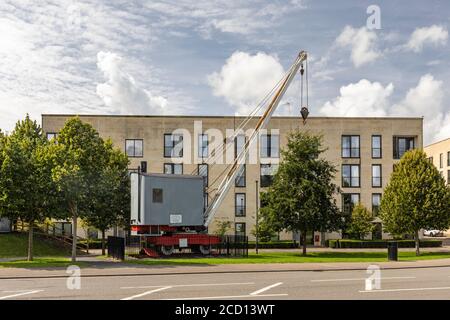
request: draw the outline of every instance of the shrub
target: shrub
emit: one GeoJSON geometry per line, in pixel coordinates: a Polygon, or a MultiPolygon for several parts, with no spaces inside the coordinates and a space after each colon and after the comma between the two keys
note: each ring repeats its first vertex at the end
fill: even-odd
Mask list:
{"type": "MultiPolygon", "coordinates": [[[[337,240],[328,240],[328,246],[331,248],[387,248],[388,242],[394,240],[358,240],[341,239],[337,240]]],[[[442,240],[423,240],[419,242],[421,247],[442,247],[442,240]]],[[[399,248],[414,248],[415,244],[414,240],[396,240],[399,248]]]]}

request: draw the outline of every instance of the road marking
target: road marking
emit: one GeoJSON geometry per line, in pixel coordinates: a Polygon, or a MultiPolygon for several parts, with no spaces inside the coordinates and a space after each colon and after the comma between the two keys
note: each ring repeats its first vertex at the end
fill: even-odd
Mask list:
{"type": "Polygon", "coordinates": [[[222,296],[202,297],[193,297],[181,298],[161,299],[162,300],[197,300],[216,299],[226,299],[243,298],[247,298],[264,297],[269,297],[284,296],[288,296],[288,294],[270,294],[254,295],[248,294],[250,295],[244,295],[226,296],[222,296]]]}
{"type": "Polygon", "coordinates": [[[141,289],[150,288],[169,287],[189,287],[208,286],[217,286],[236,285],[247,285],[254,284],[254,282],[247,282],[243,283],[217,283],[199,284],[195,284],[175,285],[163,285],[147,286],[127,287],[121,287],[121,289],[141,289]]]}
{"type": "Polygon", "coordinates": [[[133,299],[142,297],[153,293],[169,289],[170,288],[172,287],[168,286],[166,287],[164,287],[148,291],[145,292],[140,294],[135,295],[121,299],[122,300],[133,300],[133,299]]]}
{"type": "Polygon", "coordinates": [[[383,292],[392,292],[411,291],[417,291],[436,290],[450,290],[450,287],[436,287],[432,288],[409,288],[391,289],[384,289],[368,290],[358,291],[361,293],[383,292]]]}
{"type": "MultiPolygon", "coordinates": [[[[312,282],[329,282],[348,281],[363,281],[367,278],[346,278],[341,279],[327,279],[309,280],[312,282]]],[[[382,277],[381,280],[402,279],[416,279],[416,277],[412,276],[406,276],[404,277],[382,277]]]]}
{"type": "MultiPolygon", "coordinates": [[[[35,290],[29,291],[31,290],[25,291],[27,290],[21,290],[22,292],[16,294],[4,296],[0,297],[0,300],[16,297],[24,295],[27,295],[36,293],[44,291],[45,290],[35,290]]],[[[19,292],[17,291],[2,291],[5,292],[19,292]]]]}
{"type": "Polygon", "coordinates": [[[255,296],[253,295],[257,295],[271,289],[280,285],[284,283],[281,282],[280,282],[273,284],[269,286],[263,288],[254,292],[250,293],[250,295],[255,296]]]}

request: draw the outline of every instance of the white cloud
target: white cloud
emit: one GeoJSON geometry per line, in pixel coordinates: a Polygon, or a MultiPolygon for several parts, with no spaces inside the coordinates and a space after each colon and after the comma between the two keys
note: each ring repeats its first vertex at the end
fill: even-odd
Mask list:
{"type": "Polygon", "coordinates": [[[224,97],[228,103],[236,108],[236,113],[241,114],[248,114],[255,107],[284,75],[284,70],[277,57],[260,52],[254,55],[244,52],[237,51],[232,54],[221,68],[220,72],[216,72],[208,76],[208,81],[213,90],[214,95],[224,97]]]}
{"type": "Polygon", "coordinates": [[[336,39],[336,46],[345,48],[350,47],[351,49],[351,59],[356,68],[373,61],[382,55],[376,48],[377,36],[375,32],[369,30],[365,27],[363,27],[356,29],[350,26],[346,26],[339,36],[336,39]]]}
{"type": "Polygon", "coordinates": [[[122,58],[115,53],[107,52],[99,52],[97,55],[98,62],[97,63],[98,68],[103,72],[104,76],[107,80],[105,83],[98,84],[96,91],[99,96],[107,106],[112,108],[112,112],[116,113],[133,114],[159,114],[166,113],[168,103],[167,99],[161,96],[154,95],[150,92],[144,89],[138,87],[134,78],[123,70],[122,62],[122,58]]]}
{"type": "Polygon", "coordinates": [[[423,47],[428,44],[436,46],[441,46],[447,44],[448,35],[448,31],[443,26],[433,25],[429,27],[416,28],[414,32],[412,33],[408,42],[406,45],[406,49],[416,52],[422,51],[423,47]]]}
{"type": "Polygon", "coordinates": [[[325,103],[320,109],[320,113],[327,116],[387,116],[388,99],[392,93],[394,88],[393,84],[391,83],[384,87],[378,82],[371,82],[365,79],[363,79],[358,82],[347,85],[340,88],[340,95],[333,100],[325,103]]]}

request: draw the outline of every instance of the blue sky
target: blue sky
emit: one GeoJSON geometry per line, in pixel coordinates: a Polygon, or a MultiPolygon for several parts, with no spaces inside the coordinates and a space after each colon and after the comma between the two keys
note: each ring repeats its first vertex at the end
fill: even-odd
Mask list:
{"type": "MultiPolygon", "coordinates": [[[[218,115],[246,114],[265,94],[289,67],[300,49],[309,52],[310,106],[312,115],[343,116],[425,116],[425,143],[450,137],[450,106],[446,102],[449,96],[450,68],[448,33],[450,3],[446,1],[316,1],[309,0],[275,1],[213,1],[139,1],[5,0],[0,3],[0,129],[11,130],[17,120],[27,113],[39,120],[41,113],[146,114],[185,114],[218,115]],[[369,16],[365,11],[372,3],[380,7],[381,29],[368,29],[366,23],[369,16]]],[[[298,115],[299,83],[294,81],[279,109],[280,114],[298,115]]]]}

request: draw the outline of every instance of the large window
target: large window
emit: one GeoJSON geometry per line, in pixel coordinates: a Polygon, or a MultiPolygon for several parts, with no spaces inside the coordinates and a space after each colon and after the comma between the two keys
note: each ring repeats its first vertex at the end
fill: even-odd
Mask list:
{"type": "Polygon", "coordinates": [[[278,168],[278,164],[261,164],[260,167],[260,186],[263,187],[267,187],[271,185],[273,180],[273,176],[274,176],[278,168]]]}
{"type": "Polygon", "coordinates": [[[164,134],[164,157],[175,158],[183,157],[183,135],[179,134],[164,134]]]}
{"type": "Polygon", "coordinates": [[[382,166],[379,164],[376,164],[372,165],[372,187],[382,187],[382,166]]]}
{"type": "Polygon", "coordinates": [[[235,180],[235,186],[238,187],[245,187],[246,185],[246,168],[245,164],[241,164],[239,168],[235,180]]]}
{"type": "Polygon", "coordinates": [[[360,202],[360,194],[356,193],[344,193],[346,194],[342,194],[342,212],[347,215],[351,215],[353,208],[356,204],[360,202]]]}
{"type": "Polygon", "coordinates": [[[372,195],[372,213],[374,217],[378,216],[379,210],[381,203],[381,194],[379,193],[375,193],[373,194],[372,195]]]}
{"type": "Polygon", "coordinates": [[[58,135],[58,133],[52,132],[48,132],[47,134],[46,132],[46,137],[48,141],[49,141],[53,139],[57,139],[58,135]]]}
{"type": "Polygon", "coordinates": [[[345,158],[359,158],[360,156],[360,137],[357,135],[343,135],[342,138],[342,157],[345,158]]]}
{"type": "Polygon", "coordinates": [[[414,149],[414,137],[400,137],[394,136],[393,139],[393,155],[394,159],[400,159],[406,151],[413,149],[414,149]]]}
{"type": "Polygon", "coordinates": [[[245,193],[236,193],[235,196],[235,215],[238,217],[242,217],[246,215],[246,198],[245,193]]]}
{"type": "Polygon", "coordinates": [[[381,158],[382,156],[382,140],[381,135],[373,135],[372,138],[372,158],[381,158]]]}
{"type": "Polygon", "coordinates": [[[166,163],[165,165],[164,163],[164,173],[167,174],[183,174],[183,165],[181,164],[166,163]]]}
{"type": "Polygon", "coordinates": [[[202,176],[204,179],[204,186],[206,187],[208,186],[208,182],[209,178],[208,179],[209,171],[208,164],[198,164],[198,175],[202,176]]]}
{"type": "Polygon", "coordinates": [[[128,157],[143,157],[143,140],[141,139],[126,139],[125,143],[126,151],[128,157]]]}
{"type": "Polygon", "coordinates": [[[235,235],[240,236],[245,236],[246,234],[246,224],[244,223],[235,223],[235,235]]]}
{"type": "Polygon", "coordinates": [[[208,151],[208,135],[206,134],[199,134],[198,137],[198,157],[201,158],[207,158],[209,154],[208,151]]]}
{"type": "Polygon", "coordinates": [[[279,135],[276,135],[264,134],[260,136],[260,157],[265,158],[278,158],[279,156],[279,135]]]}
{"type": "Polygon", "coordinates": [[[353,165],[342,165],[342,187],[360,187],[360,165],[355,165],[351,164],[353,165]]]}
{"type": "Polygon", "coordinates": [[[246,139],[245,135],[237,135],[235,138],[234,153],[234,157],[237,158],[238,156],[243,150],[245,146],[246,139]]]}

